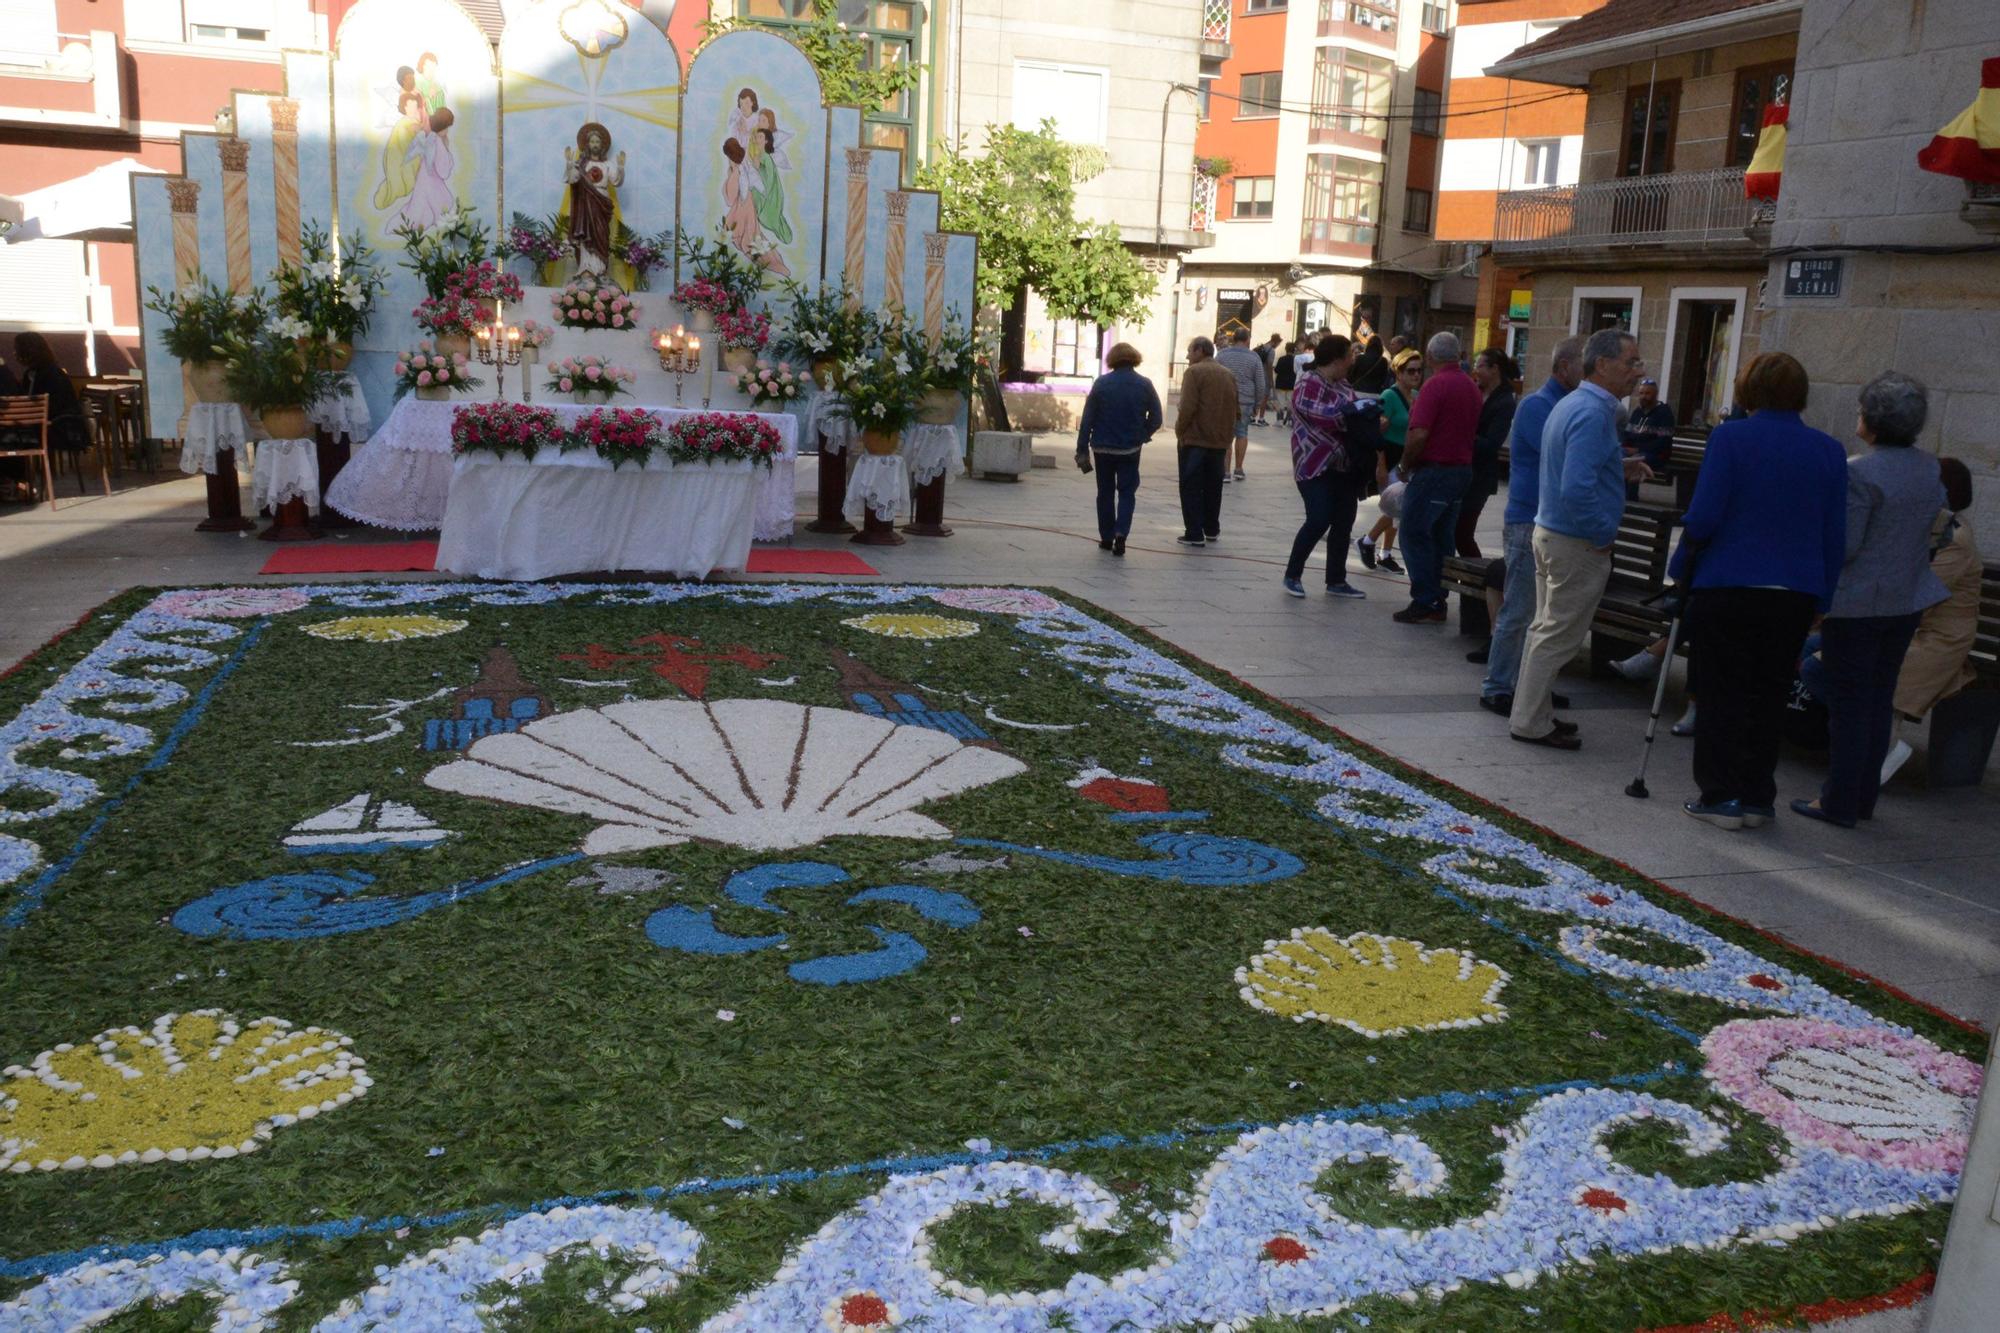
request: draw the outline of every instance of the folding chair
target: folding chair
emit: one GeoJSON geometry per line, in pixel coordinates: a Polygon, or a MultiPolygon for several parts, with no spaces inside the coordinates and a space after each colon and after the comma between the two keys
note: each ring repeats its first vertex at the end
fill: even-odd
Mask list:
{"type": "Polygon", "coordinates": [[[47,396],[0,397],[0,458],[21,457],[40,457],[44,480],[43,493],[54,510],[54,492],[48,445],[47,396]],[[16,443],[13,436],[31,434],[40,441],[36,448],[26,448],[16,443]]]}

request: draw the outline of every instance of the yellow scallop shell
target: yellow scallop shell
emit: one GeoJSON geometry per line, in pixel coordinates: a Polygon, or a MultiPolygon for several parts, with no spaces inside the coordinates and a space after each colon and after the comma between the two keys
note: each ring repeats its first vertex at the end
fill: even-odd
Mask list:
{"type": "Polygon", "coordinates": [[[842,620],[843,625],[886,637],[932,640],[970,637],[981,632],[978,622],[919,613],[872,613],[867,615],[842,620]]]}
{"type": "Polygon", "coordinates": [[[1497,999],[1509,976],[1497,966],[1454,948],[1426,949],[1420,942],[1361,931],[1341,938],[1318,927],[1295,929],[1288,941],[1274,941],[1235,974],[1243,998],[1254,1007],[1299,1022],[1314,1020],[1343,1026],[1372,1038],[1499,1022],[1507,1015],[1497,999]]]}
{"type": "Polygon", "coordinates": [[[437,637],[463,630],[469,622],[419,614],[404,615],[356,616],[321,622],[303,627],[305,633],[324,639],[342,641],[393,642],[408,639],[437,637]]]}

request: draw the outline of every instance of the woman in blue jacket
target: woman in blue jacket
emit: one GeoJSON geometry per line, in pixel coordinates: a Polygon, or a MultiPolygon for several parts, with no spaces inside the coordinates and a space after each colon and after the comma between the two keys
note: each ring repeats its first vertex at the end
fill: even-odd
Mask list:
{"type": "Polygon", "coordinates": [[[1816,614],[1828,607],[1840,574],[1846,547],[1847,473],[1839,442],[1800,421],[1810,385],[1802,364],[1785,353],[1758,355],[1739,377],[1735,398],[1751,415],[1717,426],[1710,436],[1671,573],[1691,590],[1686,616],[1689,638],[1701,646],[1701,692],[1692,769],[1701,794],[1683,806],[1690,815],[1728,829],[1762,826],[1775,816],[1775,774],[1786,707],[1800,648],[1816,614]]]}
{"type": "Polygon", "coordinates": [[[1135,347],[1121,341],[1105,357],[1109,371],[1094,382],[1086,400],[1079,426],[1076,461],[1087,474],[1095,463],[1097,474],[1097,514],[1101,548],[1122,557],[1131,526],[1139,477],[1139,451],[1163,424],[1162,408],[1154,385],[1136,370],[1143,357],[1135,347]]]}

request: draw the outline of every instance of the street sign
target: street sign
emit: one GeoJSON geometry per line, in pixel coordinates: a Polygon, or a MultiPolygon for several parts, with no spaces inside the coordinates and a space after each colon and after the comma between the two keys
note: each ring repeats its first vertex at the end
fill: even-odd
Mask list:
{"type": "Polygon", "coordinates": [[[1842,257],[1809,257],[1792,259],[1787,264],[1783,289],[1785,297],[1830,298],[1840,296],[1844,261],[1842,257]]]}

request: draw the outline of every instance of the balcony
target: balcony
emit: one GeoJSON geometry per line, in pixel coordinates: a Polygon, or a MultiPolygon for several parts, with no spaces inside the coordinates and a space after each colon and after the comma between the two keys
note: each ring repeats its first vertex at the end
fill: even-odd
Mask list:
{"type": "Polygon", "coordinates": [[[1231,42],[1232,0],[1202,0],[1202,20],[1200,54],[1203,61],[1223,61],[1229,59],[1232,52],[1231,42]]]}
{"type": "Polygon", "coordinates": [[[1196,171],[1192,177],[1191,196],[1190,230],[1196,233],[1213,232],[1216,218],[1217,178],[1203,171],[1196,171]]]}
{"type": "Polygon", "coordinates": [[[1743,168],[1723,168],[1511,191],[1500,195],[1496,211],[1494,249],[1497,254],[1582,254],[1593,251],[1628,251],[1632,247],[1701,247],[1712,256],[1718,248],[1738,248],[1749,254],[1762,248],[1759,228],[1770,220],[1768,206],[1743,196],[1743,168]]]}
{"type": "Polygon", "coordinates": [[[1388,50],[1394,50],[1396,43],[1397,14],[1393,0],[1319,0],[1316,35],[1321,38],[1346,38],[1374,44],[1388,50]]]}

